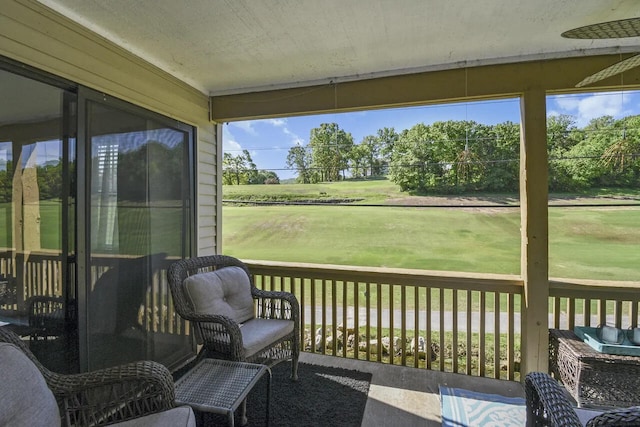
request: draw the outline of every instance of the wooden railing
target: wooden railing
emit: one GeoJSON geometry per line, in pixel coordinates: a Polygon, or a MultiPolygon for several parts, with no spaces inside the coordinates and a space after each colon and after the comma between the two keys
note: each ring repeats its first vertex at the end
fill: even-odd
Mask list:
{"type": "MultiPolygon", "coordinates": [[[[16,298],[10,301],[0,301],[0,309],[16,311],[17,315],[26,311],[26,303],[32,296],[42,296],[59,297],[64,296],[62,274],[63,260],[59,254],[42,251],[22,254],[13,252],[6,252],[0,255],[0,274],[8,280],[10,286],[16,287],[16,298]]],[[[161,265],[156,265],[144,299],[141,303],[138,318],[139,326],[147,331],[174,334],[188,334],[189,329],[188,324],[178,316],[174,309],[167,282],[166,270],[170,264],[179,258],[167,258],[161,261],[161,265]]],[[[111,269],[116,268],[123,259],[133,259],[137,257],[103,255],[99,257],[92,257],[93,266],[90,270],[90,282],[94,284],[111,269]]],[[[69,268],[70,282],[74,282],[75,268],[70,260],[69,268]]],[[[70,294],[69,299],[73,300],[74,296],[70,294]]]]}
{"type": "Polygon", "coordinates": [[[301,304],[304,350],[312,352],[472,375],[511,379],[517,378],[519,370],[521,280],[513,276],[483,275],[467,275],[429,271],[343,266],[246,261],[258,287],[268,290],[283,290],[295,293],[301,304]]]}
{"type": "Polygon", "coordinates": [[[44,251],[24,253],[9,251],[0,253],[0,273],[8,286],[13,288],[14,299],[0,302],[4,309],[17,310],[25,310],[24,304],[30,297],[38,295],[57,296],[63,296],[62,275],[62,261],[59,255],[44,251]]]}
{"type": "MultiPolygon", "coordinates": [[[[315,353],[473,375],[516,380],[520,378],[522,280],[518,276],[456,273],[433,271],[257,261],[245,260],[251,271],[257,286],[267,290],[282,290],[293,292],[300,300],[303,350],[315,353]]],[[[551,280],[549,284],[549,326],[553,328],[572,329],[576,326],[614,325],[622,329],[639,326],[640,282],[610,282],[579,280],[551,280]]],[[[28,257],[0,256],[0,273],[14,280],[19,274],[25,284],[18,300],[23,301],[34,295],[61,296],[61,257],[44,253],[31,253],[28,257]]],[[[166,269],[173,259],[166,259],[154,276],[140,310],[139,323],[145,330],[173,334],[189,334],[188,325],[175,314],[166,279],[166,269]]],[[[118,260],[105,257],[90,270],[95,280],[115,266],[118,260]]]]}
{"type": "Polygon", "coordinates": [[[627,282],[576,280],[566,281],[550,280],[550,327],[562,329],[572,329],[576,326],[597,326],[607,324],[624,329],[638,326],[639,322],[640,282],[627,282]]]}
{"type": "MultiPolygon", "coordinates": [[[[522,280],[516,276],[456,273],[414,270],[256,261],[246,261],[258,287],[269,290],[283,290],[295,293],[301,304],[304,350],[316,353],[418,367],[429,369],[506,379],[520,379],[520,372],[522,280]]],[[[571,329],[575,326],[594,326],[607,323],[623,328],[639,325],[640,283],[550,280],[549,327],[571,329]]]]}

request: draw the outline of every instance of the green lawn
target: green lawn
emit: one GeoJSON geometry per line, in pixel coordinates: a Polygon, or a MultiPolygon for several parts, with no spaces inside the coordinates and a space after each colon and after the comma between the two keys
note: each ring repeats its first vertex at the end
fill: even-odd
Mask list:
{"type": "MultiPolygon", "coordinates": [[[[359,199],[352,205],[284,205],[262,206],[224,205],[223,210],[223,252],[240,258],[366,266],[395,267],[453,271],[516,274],[520,273],[520,213],[517,207],[495,208],[471,208],[407,207],[402,204],[439,203],[484,203],[511,204],[518,195],[478,195],[449,198],[409,197],[386,179],[305,185],[283,185],[223,186],[224,199],[298,200],[359,199]]],[[[640,206],[614,207],[549,207],[550,255],[550,276],[555,277],[639,281],[640,274],[640,206]]],[[[141,217],[132,210],[121,212],[120,227],[129,230],[130,236],[121,243],[146,241],[156,251],[175,252],[175,230],[179,225],[179,209],[170,209],[143,219],[151,222],[154,233],[139,235],[143,228],[135,226],[141,217]]],[[[60,201],[40,201],[41,242],[42,248],[57,249],[60,244],[60,201]]],[[[639,202],[640,190],[597,190],[589,194],[553,195],[554,203],[564,197],[568,203],[575,203],[577,197],[593,202],[608,204],[622,199],[639,202]]],[[[0,209],[0,221],[11,224],[11,205],[5,204],[0,209]]],[[[11,248],[11,236],[0,231],[0,244],[11,248]]]]}
{"type": "Polygon", "coordinates": [[[384,202],[391,198],[401,195],[398,186],[385,179],[378,180],[347,181],[332,183],[304,184],[262,185],[239,185],[223,186],[223,194],[225,199],[237,199],[268,200],[314,199],[341,198],[356,198],[368,203],[375,203],[384,202]]]}
{"type": "MultiPolygon", "coordinates": [[[[181,252],[182,209],[179,200],[173,203],[157,204],[151,208],[137,206],[133,204],[118,207],[119,247],[120,253],[134,255],[165,252],[170,255],[180,256],[181,252]]],[[[57,199],[38,201],[40,248],[50,250],[60,250],[61,246],[62,218],[61,200],[57,199]]],[[[13,209],[11,203],[0,203],[0,223],[8,225],[0,230],[0,247],[10,248],[15,246],[13,240],[13,209]]]]}
{"type": "Polygon", "coordinates": [[[281,206],[235,207],[223,207],[223,245],[225,253],[243,258],[301,262],[461,271],[515,273],[519,271],[520,248],[519,237],[519,213],[515,208],[495,213],[475,213],[468,210],[444,210],[436,208],[366,207],[352,206],[281,206]]]}
{"type": "Polygon", "coordinates": [[[566,277],[591,279],[640,281],[640,207],[586,207],[584,208],[553,208],[549,211],[550,245],[550,275],[554,277],[566,277]]]}
{"type": "MultiPolygon", "coordinates": [[[[520,256],[519,211],[507,209],[493,213],[435,208],[411,208],[309,206],[262,206],[258,207],[223,207],[223,252],[240,258],[369,266],[394,267],[457,271],[519,274],[520,256]]],[[[640,276],[640,226],[640,208],[552,208],[550,212],[550,276],[555,277],[636,281],[640,276]]]]}
{"type": "MultiPolygon", "coordinates": [[[[223,210],[223,252],[240,258],[350,265],[412,268],[454,271],[520,274],[520,212],[518,208],[419,208],[392,206],[410,200],[386,180],[307,185],[224,186],[224,199],[250,198],[259,194],[265,199],[291,200],[296,197],[303,199],[328,197],[361,198],[360,204],[390,204],[386,206],[294,206],[290,205],[262,206],[242,206],[224,205],[223,210]]],[[[640,207],[553,207],[549,209],[550,251],[550,276],[555,277],[637,281],[640,276],[640,207]]],[[[604,197],[605,193],[600,190],[580,197],[607,204],[617,199],[604,197]]],[[[489,201],[514,200],[507,195],[481,195],[479,199],[489,201]]],[[[629,190],[624,195],[640,201],[640,192],[629,190]]],[[[566,199],[574,204],[576,195],[569,195],[566,199]]],[[[409,202],[413,204],[420,198],[412,197],[409,202]]],[[[433,200],[453,203],[443,198],[433,200]]],[[[554,195],[555,202],[562,196],[554,195]]]]}
{"type": "MultiPolygon", "coordinates": [[[[61,239],[60,235],[61,227],[61,201],[58,199],[39,201],[40,235],[40,242],[41,248],[46,249],[59,250],[61,246],[61,239]]],[[[0,228],[0,246],[6,248],[15,247],[13,240],[12,233],[14,232],[12,224],[13,220],[13,208],[11,203],[0,203],[0,224],[5,224],[5,228],[0,228]]]]}

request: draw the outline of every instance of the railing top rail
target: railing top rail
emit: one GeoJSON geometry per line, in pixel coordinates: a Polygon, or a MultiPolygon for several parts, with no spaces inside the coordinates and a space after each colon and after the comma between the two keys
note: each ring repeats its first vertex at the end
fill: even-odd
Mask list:
{"type": "Polygon", "coordinates": [[[468,273],[411,269],[374,267],[350,266],[326,264],[298,263],[256,260],[243,260],[253,274],[272,275],[287,277],[300,277],[318,279],[326,279],[357,282],[368,282],[381,284],[406,285],[424,287],[469,290],[493,291],[518,294],[522,293],[523,281],[519,276],[494,274],[468,273]]]}
{"type": "Polygon", "coordinates": [[[575,279],[549,279],[549,295],[555,297],[566,297],[590,299],[629,300],[640,301],[640,281],[609,281],[597,280],[575,279]]]}

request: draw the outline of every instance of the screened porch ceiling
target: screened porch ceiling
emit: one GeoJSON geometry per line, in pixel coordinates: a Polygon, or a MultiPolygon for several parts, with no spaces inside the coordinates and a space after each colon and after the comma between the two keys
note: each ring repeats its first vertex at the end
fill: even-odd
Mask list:
{"type": "MultiPolygon", "coordinates": [[[[640,50],[640,37],[587,40],[562,38],[561,32],[589,24],[640,16],[640,3],[634,0],[482,0],[347,0],[188,0],[183,2],[172,0],[38,0],[43,4],[76,21],[211,96],[213,100],[212,120],[221,121],[331,110],[367,108],[458,98],[501,96],[521,90],[522,83],[507,88],[490,82],[527,78],[521,73],[543,74],[551,81],[533,84],[551,90],[570,90],[583,78],[640,50]],[[453,86],[450,95],[412,94],[410,86],[422,85],[453,86]],[[573,60],[557,68],[538,70],[536,63],[573,60]],[[468,72],[488,68],[499,71],[492,77],[480,78],[468,72]],[[411,81],[412,76],[441,76],[445,80],[427,80],[411,81]],[[310,88],[325,87],[329,89],[308,96],[310,88]],[[528,68],[499,68],[506,65],[524,65],[528,68]],[[374,86],[353,86],[359,82],[371,82],[374,86]]],[[[636,69],[596,85],[602,87],[639,84],[640,76],[636,69]]]]}

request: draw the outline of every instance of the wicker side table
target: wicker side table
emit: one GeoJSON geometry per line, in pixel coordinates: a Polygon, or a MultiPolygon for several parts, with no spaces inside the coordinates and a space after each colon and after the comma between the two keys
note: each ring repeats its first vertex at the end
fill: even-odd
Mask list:
{"type": "Polygon", "coordinates": [[[640,405],[640,357],[632,356],[613,355],[599,352],[577,337],[574,332],[566,330],[551,329],[549,338],[550,354],[549,364],[551,373],[561,381],[580,407],[623,407],[640,405]]]}
{"type": "MultiPolygon", "coordinates": [[[[271,370],[264,365],[215,359],[204,359],[175,382],[176,401],[177,405],[189,405],[195,410],[214,413],[227,414],[230,427],[234,427],[234,412],[244,400],[260,378],[266,374],[268,375],[266,411],[266,425],[269,426],[269,417],[271,382],[271,370]]],[[[242,425],[248,424],[246,418],[242,419],[242,425]]]]}

